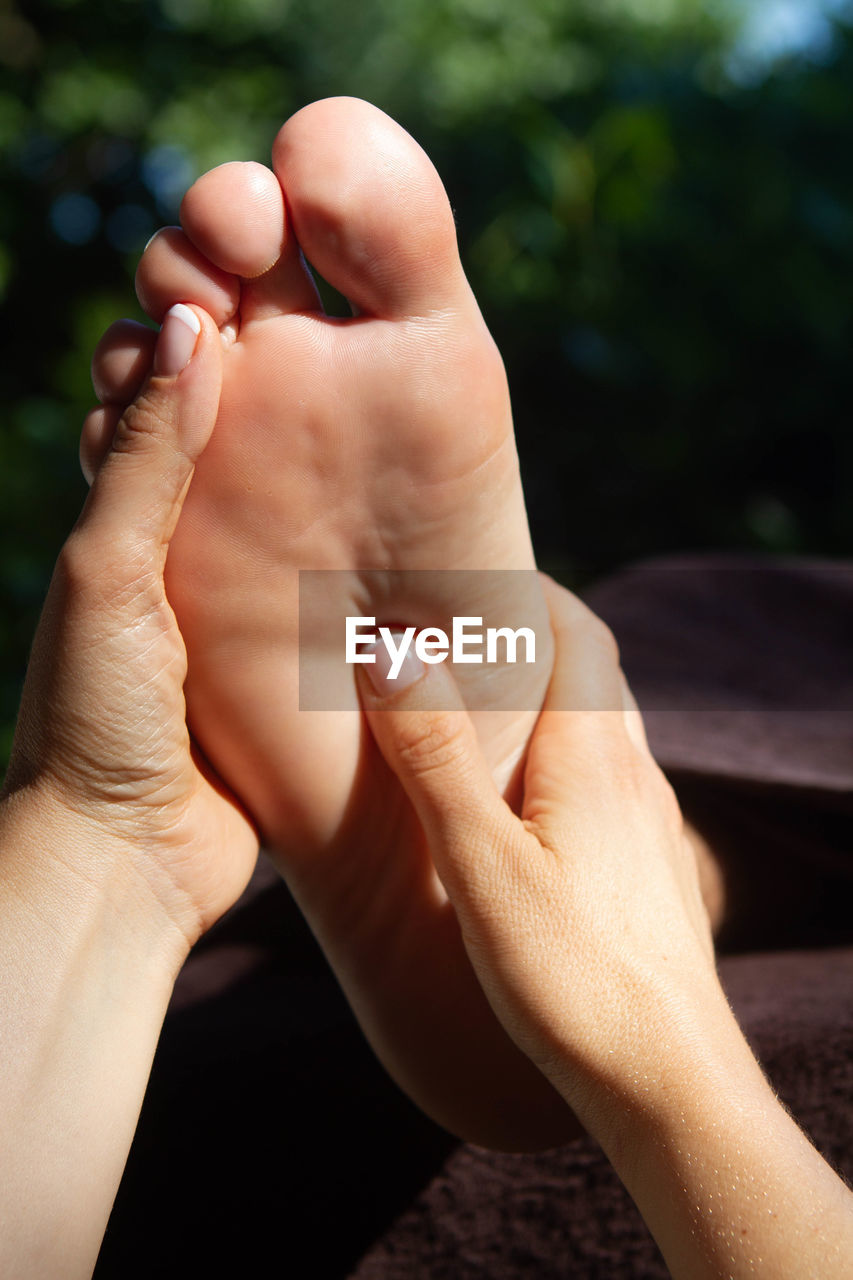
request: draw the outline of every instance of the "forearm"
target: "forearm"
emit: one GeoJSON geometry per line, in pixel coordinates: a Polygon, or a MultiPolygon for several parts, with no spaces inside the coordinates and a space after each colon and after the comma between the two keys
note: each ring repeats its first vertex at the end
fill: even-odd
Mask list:
{"type": "Polygon", "coordinates": [[[853,1261],[853,1196],[813,1147],[772,1092],[732,1016],[723,1006],[713,1011],[702,1040],[690,1036],[655,1050],[658,1059],[616,1101],[609,1090],[611,1115],[604,1120],[606,1103],[602,1099],[596,1124],[603,1146],[656,1238],[675,1280],[708,1280],[752,1278],[841,1280],[849,1275],[853,1261]]]}
{"type": "Polygon", "coordinates": [[[15,797],[0,804],[0,1121],[4,1134],[0,1149],[0,1273],[11,1280],[74,1280],[91,1274],[131,1142],[172,983],[182,958],[179,936],[167,930],[136,885],[123,874],[120,851],[85,825],[61,820],[49,805],[15,797]]]}

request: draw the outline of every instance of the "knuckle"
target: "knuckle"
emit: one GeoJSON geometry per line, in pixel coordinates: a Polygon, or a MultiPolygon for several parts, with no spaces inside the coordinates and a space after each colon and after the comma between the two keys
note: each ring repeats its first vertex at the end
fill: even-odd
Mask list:
{"type": "Polygon", "coordinates": [[[670,782],[657,764],[650,756],[634,753],[633,764],[634,788],[639,800],[640,807],[645,811],[656,814],[664,830],[677,834],[683,827],[683,816],[677,796],[670,782]]]}
{"type": "Polygon", "coordinates": [[[612,632],[605,622],[585,603],[574,593],[547,579],[546,590],[557,631],[562,631],[570,643],[573,638],[588,641],[592,644],[597,644],[618,660],[618,645],[612,632]]]}
{"type": "Polygon", "coordinates": [[[620,653],[617,641],[611,629],[596,615],[590,614],[586,620],[584,628],[586,642],[602,657],[618,667],[620,660],[620,653]]]}
{"type": "Polygon", "coordinates": [[[114,531],[108,540],[90,535],[89,531],[81,529],[71,532],[58,557],[54,576],[63,597],[102,611],[121,614],[132,604],[136,612],[148,610],[162,595],[160,575],[147,547],[128,529],[114,531]]]}
{"type": "Polygon", "coordinates": [[[672,832],[679,832],[683,830],[684,822],[682,811],[676,793],[670,782],[656,766],[659,794],[659,801],[662,815],[667,826],[672,832]]]}
{"type": "Polygon", "coordinates": [[[54,579],[64,591],[74,595],[80,595],[89,586],[92,576],[92,562],[95,557],[91,542],[82,532],[74,529],[67,539],[58,556],[54,572],[54,579]]]}
{"type": "Polygon", "coordinates": [[[432,712],[407,721],[402,725],[398,741],[398,752],[401,763],[406,770],[419,777],[431,774],[448,772],[457,773],[462,771],[467,755],[465,741],[452,716],[442,712],[432,712]]]}
{"type": "Polygon", "coordinates": [[[145,390],[124,411],[117,426],[112,447],[115,452],[125,452],[139,449],[140,445],[147,445],[153,441],[157,442],[169,438],[169,425],[163,414],[159,398],[145,390]]]}

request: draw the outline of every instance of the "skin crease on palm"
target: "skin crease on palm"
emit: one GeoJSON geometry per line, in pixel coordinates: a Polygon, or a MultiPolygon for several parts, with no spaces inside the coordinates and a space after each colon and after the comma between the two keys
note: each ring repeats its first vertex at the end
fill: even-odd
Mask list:
{"type": "MultiPolygon", "coordinates": [[[[298,711],[298,570],[348,570],[347,612],[393,622],[444,625],[471,606],[447,593],[440,576],[386,593],[375,570],[533,570],[534,563],[517,463],[505,373],[459,262],[453,215],[437,172],[418,145],[381,111],[355,99],[332,99],[306,107],[283,126],[273,148],[273,171],[253,163],[227,164],[201,177],[183,199],[180,228],[165,229],[147,247],[136,278],[140,302],[155,322],[176,302],[196,303],[214,317],[226,345],[219,416],[211,443],[200,460],[169,555],[166,583],[189,653],[187,700],[191,727],[204,752],[249,808],[316,932],[377,1052],[401,1084],[441,1123],[479,1142],[523,1148],[550,1145],[573,1132],[564,1104],[508,1040],[491,1013],[467,961],[453,913],[432,868],[412,812],[365,729],[353,680],[348,711],[298,711]],[[325,316],[301,253],[351,302],[351,320],[325,316]]],[[[108,331],[96,352],[92,373],[102,407],[87,419],[80,451],[89,475],[108,445],[114,423],[149,368],[155,334],[125,320],[108,331]]],[[[550,660],[534,669],[519,713],[478,712],[480,742],[499,784],[509,791],[547,685],[550,660]]],[[[530,573],[518,575],[520,598],[511,607],[547,632],[545,601],[530,573]]]]}

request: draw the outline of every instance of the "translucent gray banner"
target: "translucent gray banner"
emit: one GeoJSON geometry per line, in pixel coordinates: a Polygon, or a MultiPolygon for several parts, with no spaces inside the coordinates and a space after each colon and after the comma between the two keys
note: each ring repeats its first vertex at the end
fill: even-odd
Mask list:
{"type": "Polygon", "coordinates": [[[552,634],[539,575],[533,571],[459,571],[455,570],[369,571],[319,571],[300,571],[299,594],[300,674],[300,710],[342,710],[357,707],[356,668],[377,662],[377,646],[392,678],[396,678],[406,652],[416,653],[426,664],[446,663],[470,710],[536,710],[541,706],[552,666],[552,634]]]}
{"type": "MultiPolygon", "coordinates": [[[[697,569],[695,562],[682,567],[677,564],[641,566],[624,571],[589,593],[592,606],[603,615],[615,634],[628,680],[643,711],[688,713],[797,712],[834,719],[853,712],[853,566],[821,563],[697,569]]],[[[374,653],[369,644],[385,645],[392,668],[404,646],[448,666],[470,710],[539,710],[548,686],[552,663],[552,634],[539,575],[532,571],[301,571],[300,575],[300,709],[343,710],[358,707],[354,670],[374,653]]],[[[620,710],[621,704],[612,693],[602,693],[600,675],[579,636],[574,644],[570,625],[565,642],[575,653],[571,679],[552,685],[550,705],[562,709],[620,710]]]]}

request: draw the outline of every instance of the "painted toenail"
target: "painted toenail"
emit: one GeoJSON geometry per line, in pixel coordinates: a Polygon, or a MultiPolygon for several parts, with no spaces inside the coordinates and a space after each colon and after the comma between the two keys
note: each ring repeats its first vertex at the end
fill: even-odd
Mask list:
{"type": "Polygon", "coordinates": [[[174,377],[184,369],[193,355],[201,325],[199,319],[189,307],[179,303],[171,308],[164,319],[154,353],[153,371],[156,376],[174,377]]]}

